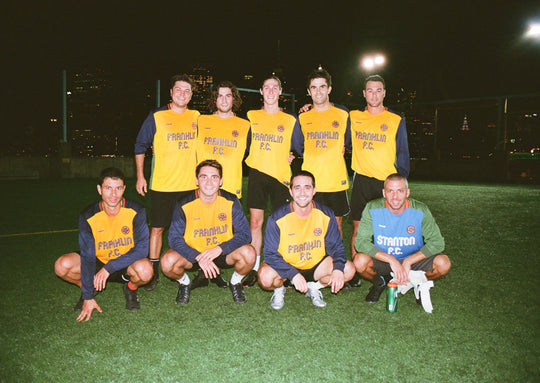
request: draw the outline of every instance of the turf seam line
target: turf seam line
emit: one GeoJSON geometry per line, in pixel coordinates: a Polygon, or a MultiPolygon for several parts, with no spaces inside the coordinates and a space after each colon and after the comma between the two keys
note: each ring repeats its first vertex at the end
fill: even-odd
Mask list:
{"type": "Polygon", "coordinates": [[[47,231],[28,233],[22,233],[4,234],[0,234],[0,238],[10,237],[23,236],[35,235],[46,234],[62,233],[67,232],[71,232],[78,231],[78,229],[67,229],[65,230],[61,230],[47,231]]]}

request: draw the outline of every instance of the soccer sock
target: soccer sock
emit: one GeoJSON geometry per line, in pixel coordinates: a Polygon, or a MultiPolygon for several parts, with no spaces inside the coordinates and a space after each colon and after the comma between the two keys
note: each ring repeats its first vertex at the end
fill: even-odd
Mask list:
{"type": "Polygon", "coordinates": [[[260,264],[260,255],[257,255],[256,257],[256,261],[254,266],[253,269],[253,270],[258,271],[260,264]]]}
{"type": "Polygon", "coordinates": [[[234,271],[231,277],[230,282],[233,286],[234,285],[241,283],[241,282],[244,277],[244,275],[241,275],[235,271],[234,271]]]}
{"type": "Polygon", "coordinates": [[[159,268],[159,264],[160,260],[159,258],[155,259],[153,259],[149,258],[149,259],[152,264],[153,270],[155,275],[158,272],[159,268]]]}
{"type": "Polygon", "coordinates": [[[323,285],[318,281],[314,282],[309,282],[307,283],[308,289],[320,290],[326,286],[323,285]]]}
{"type": "Polygon", "coordinates": [[[127,283],[129,289],[132,290],[137,290],[137,287],[133,285],[131,281],[129,281],[128,284],[127,283]]]}
{"type": "Polygon", "coordinates": [[[191,281],[187,273],[184,273],[184,274],[181,278],[177,280],[180,284],[185,285],[189,285],[191,281]]]}
{"type": "Polygon", "coordinates": [[[381,275],[380,274],[376,274],[376,276],[372,279],[372,283],[377,286],[385,286],[386,284],[385,278],[381,275]]]}

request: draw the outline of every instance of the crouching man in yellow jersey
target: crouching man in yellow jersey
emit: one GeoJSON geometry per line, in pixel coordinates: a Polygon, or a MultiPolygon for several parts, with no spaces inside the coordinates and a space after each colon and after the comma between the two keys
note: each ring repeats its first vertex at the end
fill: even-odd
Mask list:
{"type": "Polygon", "coordinates": [[[235,268],[229,284],[235,303],[244,303],[246,299],[241,280],[252,269],[255,262],[255,251],[251,244],[250,229],[238,198],[233,194],[219,189],[223,183],[222,168],[218,161],[212,160],[205,160],[196,167],[196,181],[198,188],[192,192],[176,206],[169,231],[169,250],[162,255],[161,267],[164,274],[168,277],[178,281],[180,285],[176,300],[177,304],[187,304],[190,298],[191,282],[185,270],[201,268],[206,278],[216,278],[220,273],[220,268],[235,268]]]}
{"type": "Polygon", "coordinates": [[[351,261],[346,260],[345,249],[335,216],[331,209],[314,201],[313,197],[316,193],[314,176],[309,171],[301,171],[291,176],[290,191],[293,201],[272,213],[268,219],[264,239],[264,261],[259,270],[259,284],[263,289],[274,291],[271,301],[271,308],[278,310],[284,306],[285,282],[288,278],[298,291],[306,294],[316,307],[326,307],[320,289],[331,285],[331,292],[336,293],[354,276],[355,270],[351,261]]]}
{"type": "Polygon", "coordinates": [[[96,294],[105,289],[107,282],[123,282],[123,290],[126,300],[126,308],[132,311],[137,311],[140,307],[136,288],[149,282],[153,274],[152,265],[146,257],[149,249],[149,234],[144,207],[136,202],[122,198],[125,188],[123,172],[116,168],[106,168],[101,173],[97,189],[101,197],[100,201],[92,204],[82,211],[79,218],[79,251],[62,255],[55,263],[55,272],[61,278],[80,287],[81,296],[74,309],[81,312],[77,319],[78,321],[89,320],[94,309],[101,313],[102,309],[95,300],[96,294]]]}

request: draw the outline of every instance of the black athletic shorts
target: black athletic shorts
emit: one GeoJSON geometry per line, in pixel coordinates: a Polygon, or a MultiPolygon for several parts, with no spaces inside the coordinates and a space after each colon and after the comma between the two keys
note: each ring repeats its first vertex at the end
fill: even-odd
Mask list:
{"type": "Polygon", "coordinates": [[[304,277],[307,282],[314,281],[314,274],[316,270],[319,266],[329,255],[326,255],[319,263],[312,268],[303,270],[304,269],[297,269],[298,272],[304,277]]]}
{"type": "Polygon", "coordinates": [[[288,188],[273,177],[270,176],[251,167],[249,170],[248,186],[247,201],[248,208],[251,208],[265,210],[266,208],[268,199],[270,199],[273,211],[281,206],[290,202],[290,194],[288,188]]]}
{"type": "Polygon", "coordinates": [[[384,187],[384,182],[375,178],[369,177],[355,173],[353,179],[353,183],[350,207],[351,207],[350,220],[359,221],[361,220],[362,213],[367,203],[372,200],[383,197],[382,190],[384,187]]]}
{"type": "MultiPolygon", "coordinates": [[[[216,258],[212,261],[221,269],[228,269],[233,267],[235,265],[228,265],[226,262],[226,258],[228,254],[221,253],[217,258],[216,258]]],[[[193,268],[190,270],[200,270],[200,267],[197,261],[193,263],[193,268]]]]}
{"type": "MultiPolygon", "coordinates": [[[[128,275],[127,274],[127,268],[125,268],[114,272],[110,274],[107,280],[107,281],[114,282],[125,283],[129,281],[130,280],[128,275]]],[[[96,262],[95,273],[99,272],[103,267],[105,264],[100,261],[100,260],[96,258],[96,262]]],[[[76,250],[78,251],[73,251],[76,253],[80,256],[80,250],[76,250]]]]}
{"type": "MultiPolygon", "coordinates": [[[[434,259],[438,254],[424,259],[418,262],[411,265],[411,270],[433,271],[433,263],[434,259]]],[[[374,258],[373,259],[374,266],[373,267],[376,272],[381,275],[390,275],[391,269],[390,264],[374,258]]],[[[403,260],[400,261],[402,264],[403,260]]]]}
{"type": "Polygon", "coordinates": [[[173,213],[176,203],[180,201],[192,191],[170,192],[162,192],[150,190],[150,227],[165,228],[169,226],[171,222],[173,213]]]}
{"type": "Polygon", "coordinates": [[[349,203],[348,201],[347,190],[336,192],[317,192],[313,198],[315,201],[327,206],[332,209],[336,217],[346,216],[349,212],[349,203]]]}

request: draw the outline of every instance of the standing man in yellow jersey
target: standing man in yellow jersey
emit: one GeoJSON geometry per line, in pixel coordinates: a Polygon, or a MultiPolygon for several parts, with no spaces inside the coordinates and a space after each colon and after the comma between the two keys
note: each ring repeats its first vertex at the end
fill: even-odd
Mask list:
{"type": "Polygon", "coordinates": [[[217,84],[212,88],[208,101],[208,106],[216,112],[211,115],[200,115],[198,122],[197,161],[199,162],[209,159],[217,160],[223,166],[223,189],[234,194],[240,199],[242,195],[242,163],[246,149],[248,132],[250,124],[247,120],[238,117],[234,114],[242,104],[242,99],[236,86],[227,80],[217,84]]]}
{"type": "MultiPolygon", "coordinates": [[[[217,160],[223,168],[223,189],[235,195],[240,199],[242,195],[242,164],[247,144],[247,138],[249,130],[249,122],[236,116],[235,112],[240,108],[242,101],[240,94],[236,86],[229,81],[223,81],[218,83],[213,87],[207,100],[209,109],[216,111],[213,115],[200,115],[198,122],[197,161],[199,162],[210,159],[217,160]]],[[[191,284],[191,289],[208,285],[208,281],[201,270],[191,284]]],[[[221,288],[227,287],[227,283],[219,275],[210,280],[221,288]]]]}
{"type": "Polygon", "coordinates": [[[196,187],[193,176],[196,166],[196,144],[198,111],[188,110],[188,104],[191,99],[194,82],[187,74],[172,76],[169,89],[172,102],[150,113],[144,122],[139,132],[135,145],[135,156],[137,175],[136,189],[139,194],[144,196],[150,189],[150,223],[151,227],[149,257],[154,269],[154,274],[151,282],[145,286],[145,290],[153,290],[157,284],[159,273],[159,261],[162,245],[162,239],[163,231],[170,223],[175,204],[196,187]],[[144,167],[145,153],[149,146],[153,148],[152,172],[149,185],[144,176],[144,167]]]}
{"type": "Polygon", "coordinates": [[[355,270],[352,262],[346,259],[344,244],[332,210],[312,200],[316,194],[315,179],[310,172],[302,170],[292,175],[290,183],[290,195],[294,201],[279,208],[270,215],[267,222],[264,241],[264,261],[259,271],[259,283],[262,289],[274,291],[271,301],[271,308],[278,310],[284,306],[285,287],[283,285],[288,278],[297,290],[307,295],[316,307],[326,307],[320,288],[330,286],[332,292],[336,293],[354,276],[355,270]]]}
{"type": "Polygon", "coordinates": [[[312,109],[299,115],[299,119],[304,139],[303,148],[304,161],[301,169],[312,172],[317,180],[318,191],[314,198],[334,211],[337,221],[340,233],[342,233],[342,217],[348,214],[349,208],[347,193],[349,184],[347,171],[344,157],[345,137],[350,134],[349,114],[346,108],[332,104],[329,99],[332,88],[331,75],[325,69],[318,69],[310,73],[307,84],[309,93],[313,101],[312,109]]]}
{"type": "Polygon", "coordinates": [[[235,303],[244,303],[246,299],[241,281],[252,268],[255,261],[255,251],[250,244],[251,237],[248,223],[239,200],[235,195],[219,188],[223,183],[221,164],[214,160],[204,160],[196,167],[196,180],[198,188],[190,193],[175,209],[169,233],[169,241],[170,249],[164,253],[161,264],[163,273],[168,277],[179,282],[179,288],[176,300],[177,304],[187,304],[190,298],[191,282],[186,270],[201,268],[206,278],[216,278],[220,273],[220,269],[235,267],[229,285],[235,303]]]}
{"type": "Polygon", "coordinates": [[[257,280],[257,272],[259,268],[262,243],[262,229],[264,218],[264,214],[268,199],[270,199],[273,211],[288,202],[290,197],[288,188],[291,174],[290,164],[293,158],[292,149],[301,153],[302,134],[298,120],[295,116],[282,110],[279,106],[279,98],[282,92],[281,80],[272,74],[264,79],[260,91],[263,98],[263,109],[248,111],[247,116],[251,123],[250,133],[248,137],[249,154],[245,163],[250,167],[249,172],[247,203],[250,210],[250,223],[252,238],[252,244],[257,254],[256,262],[252,271],[248,274],[243,282],[244,287],[253,286],[257,280]]]}
{"type": "Polygon", "coordinates": [[[355,110],[350,112],[352,151],[352,168],[355,172],[351,197],[351,217],[354,226],[351,240],[352,258],[357,253],[354,246],[358,227],[364,208],[368,202],[374,199],[381,198],[386,177],[396,172],[408,178],[410,168],[408,144],[405,119],[384,107],[383,102],[386,92],[384,79],[378,75],[373,75],[366,78],[363,93],[368,106],[363,111],[355,110]]]}

